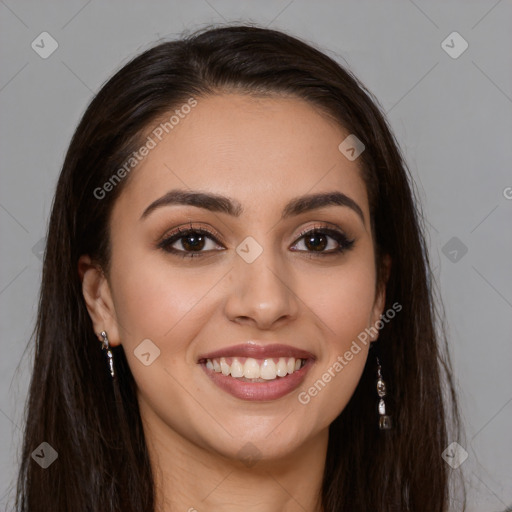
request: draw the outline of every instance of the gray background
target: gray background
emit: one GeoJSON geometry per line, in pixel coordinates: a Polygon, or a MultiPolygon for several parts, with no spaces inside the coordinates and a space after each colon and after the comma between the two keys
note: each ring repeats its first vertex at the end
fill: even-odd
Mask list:
{"type": "MultiPolygon", "coordinates": [[[[445,303],[453,362],[467,433],[463,446],[470,456],[455,472],[463,470],[469,490],[469,511],[488,512],[503,510],[512,503],[512,466],[510,437],[512,418],[512,274],[511,270],[512,156],[512,2],[507,0],[434,2],[420,1],[259,1],[197,0],[186,2],[82,1],[38,2],[0,0],[0,45],[1,179],[0,204],[1,251],[0,282],[1,331],[0,386],[0,460],[1,510],[12,508],[12,485],[19,451],[23,409],[29,378],[30,348],[22,359],[35,319],[41,269],[40,252],[56,181],[70,137],[85,107],[104,81],[127,60],[161,38],[172,38],[210,23],[246,21],[284,30],[312,42],[350,68],[378,98],[391,123],[415,179],[429,227],[429,242],[434,269],[445,303]],[[44,60],[30,46],[42,31],[48,31],[60,46],[51,56],[44,60]],[[470,44],[456,60],[447,54],[440,43],[455,30],[470,44]]],[[[457,51],[460,42],[449,43],[457,51]]]]}

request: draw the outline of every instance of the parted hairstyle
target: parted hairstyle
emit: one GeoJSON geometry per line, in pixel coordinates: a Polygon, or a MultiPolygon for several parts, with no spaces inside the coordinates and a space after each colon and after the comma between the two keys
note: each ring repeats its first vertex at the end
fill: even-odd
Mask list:
{"type": "Polygon", "coordinates": [[[100,264],[108,276],[110,265],[109,219],[116,199],[129,179],[129,175],[100,200],[95,194],[142,144],[148,128],[191,98],[198,99],[227,92],[298,98],[308,102],[363,142],[366,148],[357,161],[368,192],[378,283],[383,279],[382,256],[388,253],[393,263],[386,286],[386,310],[397,301],[404,309],[381,329],[350,402],[330,426],[321,498],[324,512],[441,512],[449,509],[449,468],[440,455],[449,443],[457,438],[460,425],[448,353],[442,309],[431,273],[425,238],[424,222],[412,179],[397,142],[375,98],[350,71],[313,46],[280,31],[245,25],[206,28],[175,41],[160,42],[131,60],[104,84],[87,108],[71,140],[58,181],[47,233],[37,320],[31,340],[35,343],[33,370],[25,409],[23,445],[17,482],[16,505],[17,512],[154,512],[154,482],[136,396],[136,385],[121,345],[113,348],[117,381],[113,381],[85,304],[78,269],[79,256],[87,253],[100,264]],[[386,402],[395,423],[391,431],[378,430],[375,356],[378,352],[388,390],[386,402]],[[33,461],[30,454],[44,440],[58,451],[58,459],[45,470],[33,461]]]}

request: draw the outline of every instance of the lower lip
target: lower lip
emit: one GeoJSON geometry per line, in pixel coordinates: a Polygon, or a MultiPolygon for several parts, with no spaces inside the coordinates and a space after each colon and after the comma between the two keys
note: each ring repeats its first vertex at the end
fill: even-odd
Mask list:
{"type": "Polygon", "coordinates": [[[240,399],[250,401],[271,401],[282,397],[290,393],[299,387],[313,363],[313,359],[308,359],[305,364],[301,369],[290,374],[285,377],[278,377],[267,382],[258,382],[252,383],[239,380],[230,376],[226,376],[221,373],[208,369],[205,364],[201,364],[202,368],[216,385],[233,396],[240,399]]]}

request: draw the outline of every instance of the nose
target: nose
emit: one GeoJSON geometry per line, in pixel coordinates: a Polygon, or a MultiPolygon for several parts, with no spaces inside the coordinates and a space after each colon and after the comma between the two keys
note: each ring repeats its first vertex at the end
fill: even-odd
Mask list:
{"type": "Polygon", "coordinates": [[[299,309],[299,300],[293,289],[291,273],[285,268],[285,264],[274,257],[271,250],[264,250],[254,262],[248,263],[239,257],[236,258],[233,270],[229,274],[231,286],[225,306],[225,314],[232,321],[242,324],[253,324],[256,328],[267,330],[291,321],[297,317],[299,309]]]}

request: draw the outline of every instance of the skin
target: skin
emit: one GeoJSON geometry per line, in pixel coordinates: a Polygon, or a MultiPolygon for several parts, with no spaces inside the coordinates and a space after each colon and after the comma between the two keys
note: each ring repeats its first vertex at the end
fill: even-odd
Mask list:
{"type": "MultiPolygon", "coordinates": [[[[311,387],[366,328],[374,324],[383,312],[385,291],[377,285],[367,192],[356,161],[349,161],[337,148],[349,133],[303,100],[283,97],[255,97],[228,93],[199,99],[196,107],[157,145],[134,171],[114,206],[110,224],[112,253],[111,267],[108,276],[85,254],[79,264],[85,300],[96,332],[107,331],[111,346],[122,344],[138,388],[138,399],[156,484],[157,510],[287,511],[322,510],[318,502],[327,447],[329,424],[340,414],[354,392],[367,359],[369,343],[305,406],[298,401],[298,393],[311,387]],[[199,355],[255,338],[263,344],[284,343],[312,352],[317,359],[300,388],[275,401],[253,402],[237,399],[214,385],[197,362],[199,355]],[[188,205],[170,205],[158,208],[141,220],[144,208],[172,189],[190,189],[224,195],[239,201],[245,211],[237,217],[188,205]],[[177,226],[213,230],[219,242],[207,239],[201,257],[182,258],[155,246],[177,226]],[[282,207],[291,199],[304,194],[340,191],[359,204],[365,222],[348,206],[330,205],[281,220],[282,207]],[[345,252],[323,256],[306,245],[302,230],[328,226],[343,231],[354,244],[345,252]],[[250,235],[264,250],[250,265],[237,254],[236,247],[250,235]],[[144,339],[149,339],[160,349],[160,356],[145,367],[133,352],[144,339]],[[255,458],[250,467],[242,458],[249,451],[255,458]]],[[[328,236],[324,252],[339,247],[335,239],[328,236]]],[[[184,252],[181,238],[172,247],[184,252]]]]}

